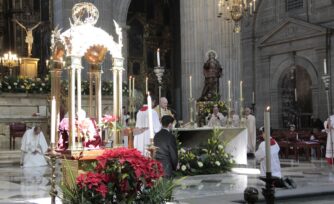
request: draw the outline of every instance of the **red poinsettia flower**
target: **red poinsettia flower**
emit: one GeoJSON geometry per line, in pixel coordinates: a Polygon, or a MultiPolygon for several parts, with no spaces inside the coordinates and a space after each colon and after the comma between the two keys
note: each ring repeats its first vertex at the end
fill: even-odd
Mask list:
{"type": "Polygon", "coordinates": [[[96,187],[96,191],[100,193],[101,194],[103,198],[105,198],[108,191],[108,189],[106,185],[102,184],[97,188],[96,187]]]}

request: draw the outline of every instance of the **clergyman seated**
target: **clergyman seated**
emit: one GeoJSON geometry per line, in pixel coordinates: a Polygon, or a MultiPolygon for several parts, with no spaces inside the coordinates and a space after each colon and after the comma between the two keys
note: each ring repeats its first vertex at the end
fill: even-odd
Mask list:
{"type": "Polygon", "coordinates": [[[22,150],[21,164],[22,162],[23,167],[30,167],[43,166],[47,165],[46,159],[45,159],[44,155],[47,151],[48,150],[48,146],[46,141],[44,135],[39,126],[27,130],[24,135],[22,139],[21,152],[22,150]]]}

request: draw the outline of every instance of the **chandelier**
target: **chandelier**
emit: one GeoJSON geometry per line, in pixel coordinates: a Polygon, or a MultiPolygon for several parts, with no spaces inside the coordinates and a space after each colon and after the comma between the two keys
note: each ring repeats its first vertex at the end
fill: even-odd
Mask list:
{"type": "Polygon", "coordinates": [[[234,27],[233,32],[238,33],[242,30],[241,29],[240,22],[243,17],[243,16],[248,14],[252,16],[256,9],[256,0],[219,0],[218,3],[218,18],[223,17],[224,17],[224,19],[228,21],[232,19],[234,22],[234,27]]]}
{"type": "Polygon", "coordinates": [[[2,66],[11,68],[16,67],[20,65],[21,60],[22,59],[18,58],[17,54],[15,54],[10,51],[9,52],[4,54],[3,57],[0,58],[1,62],[1,64],[2,66]]]}

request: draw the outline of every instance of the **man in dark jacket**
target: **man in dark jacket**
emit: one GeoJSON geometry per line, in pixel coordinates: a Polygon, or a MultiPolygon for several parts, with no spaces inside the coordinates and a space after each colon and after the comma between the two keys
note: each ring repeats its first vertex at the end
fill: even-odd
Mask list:
{"type": "Polygon", "coordinates": [[[157,133],[156,134],[154,138],[154,144],[157,148],[156,157],[156,159],[162,163],[164,170],[164,177],[168,178],[172,177],[172,173],[176,170],[178,161],[178,154],[176,140],[175,136],[170,132],[171,127],[172,128],[174,120],[173,117],[172,117],[168,115],[164,115],[161,120],[162,126],[163,128],[157,133]]]}

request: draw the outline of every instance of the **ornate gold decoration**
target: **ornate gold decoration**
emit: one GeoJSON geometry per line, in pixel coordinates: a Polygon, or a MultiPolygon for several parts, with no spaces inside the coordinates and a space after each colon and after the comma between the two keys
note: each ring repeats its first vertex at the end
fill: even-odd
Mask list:
{"type": "Polygon", "coordinates": [[[102,45],[93,45],[95,46],[91,46],[86,52],[84,56],[85,56],[85,58],[89,64],[101,64],[103,61],[108,50],[107,49],[107,48],[102,45]]]}

